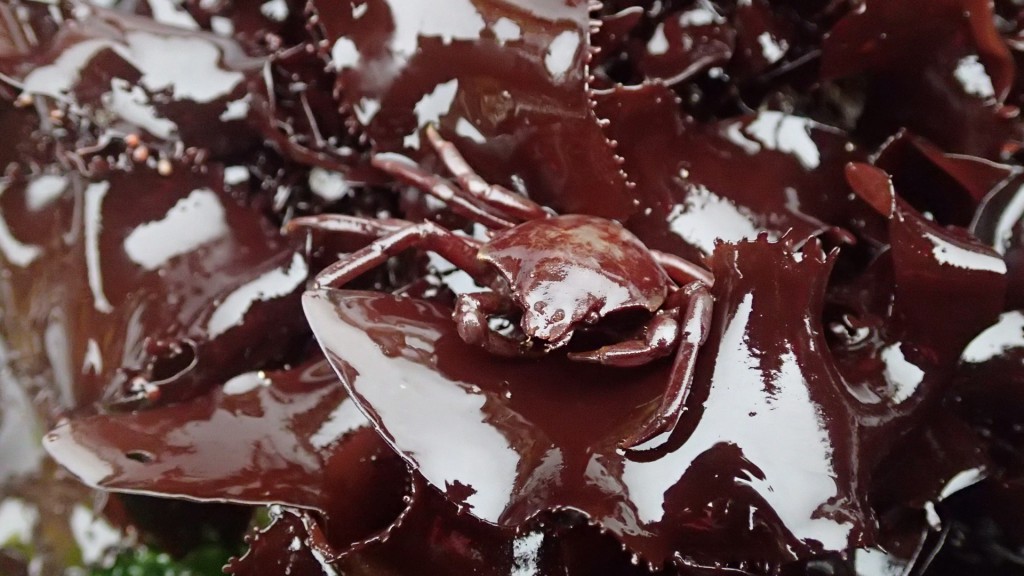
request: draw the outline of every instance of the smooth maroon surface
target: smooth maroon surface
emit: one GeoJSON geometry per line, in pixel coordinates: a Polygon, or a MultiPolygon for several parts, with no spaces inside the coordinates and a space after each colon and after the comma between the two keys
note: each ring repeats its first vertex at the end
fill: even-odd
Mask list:
{"type": "Polygon", "coordinates": [[[353,402],[347,397],[327,363],[318,353],[312,360],[291,370],[278,372],[252,372],[235,377],[221,388],[192,401],[128,414],[103,414],[77,419],[59,425],[47,435],[43,443],[50,454],[88,486],[125,493],[152,494],[198,501],[249,504],[282,504],[315,511],[323,516],[330,537],[344,547],[371,538],[395,522],[405,507],[403,499],[409,487],[404,465],[388,451],[353,402]]]}
{"type": "Polygon", "coordinates": [[[1021,139],[1020,126],[1013,118],[1017,112],[1005,109],[1004,104],[1015,75],[1013,60],[993,21],[991,3],[984,0],[939,0],[932,2],[869,0],[847,14],[829,32],[822,44],[821,74],[825,79],[844,78],[860,74],[867,78],[865,110],[858,127],[867,137],[881,141],[892,133],[887,127],[905,127],[932,140],[948,151],[995,159],[1017,150],[1021,139]]]}
{"type": "Polygon", "coordinates": [[[18,362],[50,362],[61,404],[68,410],[100,400],[108,404],[150,402],[183,398],[220,383],[239,372],[238,361],[254,355],[266,366],[288,353],[281,340],[304,333],[296,300],[309,271],[303,257],[280,239],[273,228],[229,192],[219,171],[201,176],[178,164],[176,174],[168,178],[145,166],[91,180],[75,175],[43,174],[14,183],[1,200],[11,241],[3,255],[9,271],[4,280],[3,306],[9,313],[5,334],[24,354],[18,362]],[[57,193],[39,207],[41,189],[57,193]],[[248,335],[253,328],[265,335],[255,342],[248,335]]]}
{"type": "Polygon", "coordinates": [[[794,239],[825,233],[846,241],[850,231],[874,240],[879,235],[878,224],[870,221],[868,208],[856,199],[850,199],[841,172],[846,162],[862,160],[863,156],[841,131],[801,117],[770,111],[711,124],[702,124],[680,113],[677,98],[669,89],[653,84],[602,91],[596,95],[599,113],[613,121],[608,130],[625,158],[624,167],[637,183],[637,198],[643,208],[625,223],[649,246],[697,260],[712,253],[717,240],[733,242],[752,238],[764,231],[776,238],[789,231],[794,239]]]}

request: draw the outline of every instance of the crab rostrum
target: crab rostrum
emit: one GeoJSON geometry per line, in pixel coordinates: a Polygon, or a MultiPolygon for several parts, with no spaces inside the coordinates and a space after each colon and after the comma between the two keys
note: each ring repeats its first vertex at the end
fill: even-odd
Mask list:
{"type": "Polygon", "coordinates": [[[647,424],[624,440],[625,447],[636,447],[674,429],[692,378],[696,352],[705,339],[711,311],[710,274],[704,269],[678,257],[651,250],[619,223],[602,218],[582,215],[554,215],[532,201],[498,185],[487,184],[469,166],[457,150],[430,126],[424,132],[437,153],[457,181],[457,185],[397,155],[376,155],[373,164],[398,179],[448,203],[452,210],[490,228],[484,241],[461,236],[430,222],[415,223],[398,220],[374,221],[349,216],[329,215],[296,218],[288,226],[293,231],[310,228],[377,238],[371,244],[340,259],[317,276],[317,287],[340,287],[402,251],[416,247],[432,250],[492,290],[459,295],[452,315],[462,339],[501,356],[533,355],[568,346],[570,359],[623,367],[639,366],[675,353],[672,373],[662,401],[647,424]],[[509,334],[492,328],[490,319],[518,320],[518,329],[509,334]],[[592,348],[572,342],[575,334],[585,333],[592,348]]]}

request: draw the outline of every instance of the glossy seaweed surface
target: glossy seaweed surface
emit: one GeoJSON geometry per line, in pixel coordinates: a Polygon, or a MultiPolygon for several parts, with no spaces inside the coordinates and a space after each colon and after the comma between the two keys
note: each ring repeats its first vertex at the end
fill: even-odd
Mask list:
{"type": "Polygon", "coordinates": [[[1024,13],[1015,2],[968,0],[436,0],[5,0],[0,12],[0,573],[57,575],[79,566],[110,567],[117,550],[143,544],[183,557],[214,539],[240,552],[223,569],[233,575],[739,576],[1024,574],[1024,97],[1024,13]]]}

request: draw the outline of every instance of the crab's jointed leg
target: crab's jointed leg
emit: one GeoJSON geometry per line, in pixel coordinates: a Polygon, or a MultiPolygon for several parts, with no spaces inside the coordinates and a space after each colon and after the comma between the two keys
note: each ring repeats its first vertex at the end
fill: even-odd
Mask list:
{"type": "Polygon", "coordinates": [[[495,276],[487,264],[477,258],[478,248],[472,241],[463,238],[432,222],[413,223],[399,220],[374,221],[350,216],[331,215],[298,218],[289,223],[287,230],[305,228],[361,235],[375,239],[368,245],[359,250],[343,256],[336,262],[322,271],[315,280],[316,287],[341,287],[366,272],[385,263],[388,259],[410,248],[421,248],[435,252],[468,274],[481,286],[491,286],[497,283],[495,276]]]}
{"type": "Polygon", "coordinates": [[[710,271],[681,257],[656,250],[650,250],[651,254],[658,263],[666,272],[671,279],[681,286],[685,286],[693,282],[700,282],[710,288],[714,283],[714,278],[710,271]]]}
{"type": "Polygon", "coordinates": [[[373,166],[398,180],[416,188],[444,202],[452,212],[489,228],[498,229],[510,228],[515,225],[515,221],[498,216],[468,200],[460,189],[441,177],[422,169],[410,159],[398,154],[375,154],[370,161],[373,166]]]}
{"type": "Polygon", "coordinates": [[[710,327],[713,301],[707,285],[700,282],[693,282],[672,294],[665,308],[678,310],[678,322],[679,330],[675,357],[670,374],[667,388],[658,407],[643,427],[622,441],[621,446],[626,449],[653,448],[657,446],[642,446],[660,437],[667,440],[679,422],[694,378],[698,351],[707,338],[710,327]]]}
{"type": "Polygon", "coordinates": [[[530,350],[524,341],[511,338],[494,331],[487,322],[492,315],[506,314],[514,311],[515,307],[507,296],[493,292],[461,294],[457,300],[453,316],[459,335],[465,342],[482,347],[490,353],[505,357],[519,357],[530,354],[530,350]]]}
{"type": "Polygon", "coordinates": [[[358,239],[374,240],[395,233],[411,225],[409,221],[397,219],[375,219],[337,214],[323,214],[319,215],[297,217],[288,221],[284,227],[284,232],[290,236],[305,230],[317,230],[340,236],[348,236],[358,239]]]}
{"type": "Polygon", "coordinates": [[[524,221],[547,218],[552,215],[540,205],[533,201],[502,186],[488,183],[473,170],[454,144],[441,137],[434,125],[428,125],[425,129],[426,136],[439,157],[459,183],[463,196],[469,201],[494,212],[502,218],[515,221],[524,221]]]}

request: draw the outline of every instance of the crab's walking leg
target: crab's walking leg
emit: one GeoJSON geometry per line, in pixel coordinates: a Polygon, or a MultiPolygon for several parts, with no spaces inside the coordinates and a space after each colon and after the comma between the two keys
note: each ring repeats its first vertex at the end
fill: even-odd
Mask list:
{"type": "Polygon", "coordinates": [[[394,153],[375,154],[370,161],[373,166],[399,180],[424,192],[444,202],[452,212],[490,228],[509,228],[515,225],[514,221],[496,215],[466,199],[460,189],[441,177],[422,169],[408,158],[394,153]]]}
{"type": "Polygon", "coordinates": [[[336,214],[323,214],[319,215],[297,217],[290,220],[285,224],[284,229],[285,234],[293,235],[301,231],[310,230],[322,231],[335,235],[350,236],[372,240],[392,234],[412,225],[409,221],[397,219],[376,219],[336,214]]]}
{"type": "Polygon", "coordinates": [[[441,137],[435,126],[431,124],[425,128],[426,136],[442,161],[459,183],[463,194],[468,200],[494,211],[503,218],[515,221],[523,221],[546,218],[551,216],[541,205],[502,186],[488,183],[473,170],[455,146],[441,137]]]}
{"type": "Polygon", "coordinates": [[[642,449],[653,448],[657,446],[641,446],[661,437],[667,440],[678,423],[683,411],[694,377],[698,350],[706,340],[711,322],[712,298],[707,286],[700,282],[694,282],[685,286],[670,297],[679,304],[680,313],[679,318],[680,330],[675,357],[669,379],[668,386],[656,411],[642,428],[622,441],[621,446],[627,449],[642,449]]]}
{"type": "Polygon", "coordinates": [[[697,350],[704,342],[710,322],[711,298],[707,288],[702,282],[692,282],[683,288],[675,291],[662,309],[656,314],[647,327],[645,339],[621,342],[591,351],[568,354],[571,360],[594,362],[617,367],[629,367],[641,365],[670,354],[674,349],[676,354],[665,393],[658,408],[645,425],[622,443],[624,448],[633,448],[675,428],[682,411],[693,377],[697,350]]]}
{"type": "Polygon", "coordinates": [[[480,346],[492,354],[507,357],[519,357],[529,354],[529,350],[524,346],[524,342],[495,332],[488,324],[489,316],[508,313],[515,309],[508,297],[492,292],[461,294],[457,300],[453,317],[460,337],[469,344],[480,346]]]}
{"type": "Polygon", "coordinates": [[[665,270],[669,277],[682,287],[693,282],[700,282],[709,287],[713,286],[714,278],[708,270],[683,258],[667,253],[656,250],[651,250],[651,253],[660,266],[665,270]]]}
{"type": "Polygon", "coordinates": [[[411,248],[419,247],[435,252],[468,274],[481,286],[492,286],[498,283],[489,267],[477,258],[478,249],[475,244],[431,222],[424,222],[415,224],[396,220],[387,220],[376,223],[371,223],[358,218],[346,217],[311,217],[293,220],[289,227],[308,227],[329,231],[356,233],[364,232],[368,235],[383,234],[368,245],[359,250],[343,256],[336,262],[322,271],[315,280],[315,287],[341,287],[366,272],[384,263],[391,257],[411,248]]]}

